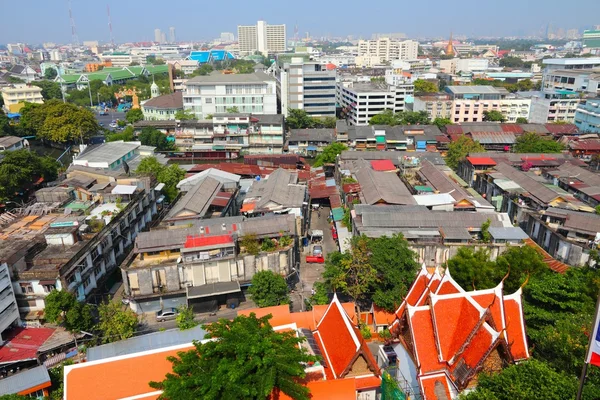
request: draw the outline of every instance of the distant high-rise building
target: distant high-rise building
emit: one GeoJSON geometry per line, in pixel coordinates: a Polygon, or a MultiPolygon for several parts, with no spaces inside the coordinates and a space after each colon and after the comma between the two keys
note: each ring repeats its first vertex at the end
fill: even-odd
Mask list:
{"type": "Polygon", "coordinates": [[[228,32],[223,32],[220,34],[220,38],[221,42],[233,42],[235,41],[235,37],[234,33],[228,32]]]}
{"type": "Polygon", "coordinates": [[[158,43],[160,43],[162,38],[162,34],[161,30],[157,28],[157,29],[154,30],[154,41],[158,43]]]}
{"type": "Polygon", "coordinates": [[[577,39],[579,38],[579,33],[578,29],[569,29],[566,34],[566,38],[570,40],[577,39]]]}
{"type": "Polygon", "coordinates": [[[176,43],[176,38],[175,27],[169,27],[169,42],[172,43],[176,43]]]}
{"type": "Polygon", "coordinates": [[[286,44],[286,25],[269,25],[264,21],[258,21],[257,25],[247,26],[238,26],[238,39],[240,51],[242,55],[252,54],[257,51],[263,54],[285,52],[287,47],[286,44]]]}
{"type": "Polygon", "coordinates": [[[375,40],[360,40],[358,46],[358,56],[356,62],[362,66],[369,66],[394,60],[412,60],[417,58],[418,52],[418,42],[410,40],[401,41],[388,38],[380,38],[375,40]]]}
{"type": "Polygon", "coordinates": [[[161,38],[160,43],[163,44],[167,42],[166,38],[166,34],[163,32],[161,32],[161,38]]]}

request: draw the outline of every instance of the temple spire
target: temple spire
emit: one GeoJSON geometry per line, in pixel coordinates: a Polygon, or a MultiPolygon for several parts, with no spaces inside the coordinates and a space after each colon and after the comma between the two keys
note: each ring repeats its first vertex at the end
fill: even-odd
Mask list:
{"type": "Polygon", "coordinates": [[[453,43],[453,35],[451,31],[449,41],[446,47],[445,53],[447,54],[445,55],[455,55],[455,53],[453,43]]]}

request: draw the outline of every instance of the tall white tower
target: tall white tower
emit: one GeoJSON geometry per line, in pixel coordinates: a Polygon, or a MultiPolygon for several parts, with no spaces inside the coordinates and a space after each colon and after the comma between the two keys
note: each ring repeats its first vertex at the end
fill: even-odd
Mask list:
{"type": "Polygon", "coordinates": [[[158,86],[154,81],[154,76],[153,78],[153,83],[151,86],[151,98],[154,98],[160,96],[160,91],[158,86]]]}

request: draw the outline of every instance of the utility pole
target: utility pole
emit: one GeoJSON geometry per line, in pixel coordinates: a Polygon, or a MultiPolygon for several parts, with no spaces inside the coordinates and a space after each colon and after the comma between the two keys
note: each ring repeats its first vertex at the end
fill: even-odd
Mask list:
{"type": "Polygon", "coordinates": [[[76,28],[74,19],[72,14],[71,1],[71,0],[68,1],[69,11],[69,16],[71,29],[72,35],[72,44],[78,46],[79,46],[79,41],[78,36],[76,32],[76,28]]]}
{"type": "Polygon", "coordinates": [[[93,107],[93,104],[91,92],[91,82],[89,78],[89,75],[88,77],[88,89],[90,101],[90,107],[93,107]]]}

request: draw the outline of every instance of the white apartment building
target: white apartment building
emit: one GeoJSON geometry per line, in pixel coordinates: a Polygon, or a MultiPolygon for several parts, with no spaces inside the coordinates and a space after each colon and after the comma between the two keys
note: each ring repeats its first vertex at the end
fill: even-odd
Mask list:
{"type": "Polygon", "coordinates": [[[439,66],[441,71],[448,74],[456,74],[459,72],[480,72],[487,71],[489,67],[489,60],[485,58],[470,58],[466,59],[454,58],[455,59],[441,60],[439,62],[439,66]]]}
{"type": "Polygon", "coordinates": [[[1,262],[0,265],[0,343],[3,343],[2,333],[8,328],[20,322],[20,317],[17,303],[11,283],[10,271],[6,262],[1,262]]]}
{"type": "Polygon", "coordinates": [[[339,68],[343,66],[354,66],[356,63],[356,55],[334,54],[324,54],[326,55],[321,55],[317,58],[321,65],[325,66],[328,64],[332,64],[339,68]]]}
{"type": "Polygon", "coordinates": [[[589,58],[573,58],[551,59],[544,59],[542,63],[546,71],[563,69],[568,70],[588,70],[600,68],[600,57],[591,57],[589,58]]]}
{"type": "Polygon", "coordinates": [[[228,74],[215,73],[204,76],[198,76],[186,81],[186,87],[183,97],[184,109],[195,114],[197,119],[204,119],[209,115],[224,113],[229,109],[236,107],[239,113],[277,114],[277,105],[276,82],[274,78],[262,72],[257,72],[250,74],[228,74]]]}
{"type": "Polygon", "coordinates": [[[303,109],[310,115],[314,117],[335,117],[336,113],[336,70],[329,71],[318,62],[312,61],[306,61],[301,57],[292,57],[289,63],[284,61],[283,65],[275,64],[273,68],[273,73],[277,82],[277,92],[281,105],[281,112],[287,117],[289,109],[303,109]]]}
{"type": "Polygon", "coordinates": [[[581,101],[579,97],[578,93],[566,94],[562,92],[554,91],[533,91],[529,92],[520,92],[516,94],[521,98],[531,99],[531,106],[529,122],[545,124],[560,121],[572,123],[574,122],[577,109],[581,101]]]}
{"type": "Polygon", "coordinates": [[[241,55],[248,55],[258,51],[264,55],[271,53],[285,52],[287,47],[286,36],[286,25],[269,25],[264,21],[258,21],[257,25],[245,26],[242,25],[238,26],[238,34],[239,50],[241,55]]]}
{"type": "Polygon", "coordinates": [[[575,92],[590,93],[596,96],[600,94],[600,67],[595,69],[559,69],[545,70],[543,75],[542,84],[542,90],[551,92],[555,91],[570,92],[575,92]]]}
{"type": "Polygon", "coordinates": [[[136,55],[125,53],[117,52],[112,53],[105,53],[98,56],[102,62],[110,61],[113,67],[125,67],[130,65],[131,63],[136,62],[141,65],[146,65],[146,54],[136,54],[136,55]]]}
{"type": "Polygon", "coordinates": [[[497,111],[501,112],[509,123],[515,123],[518,118],[525,118],[529,120],[531,103],[531,100],[517,97],[512,95],[504,88],[497,88],[490,86],[449,86],[445,89],[453,101],[453,107],[451,115],[451,119],[454,123],[465,122],[483,122],[485,111],[497,111]]]}
{"type": "Polygon", "coordinates": [[[414,95],[414,86],[411,84],[404,84],[396,86],[390,86],[385,83],[363,82],[339,82],[337,90],[337,98],[339,103],[348,117],[348,122],[352,125],[368,125],[370,119],[374,116],[386,110],[391,110],[394,112],[406,111],[406,101],[414,95]]]}
{"type": "Polygon", "coordinates": [[[360,40],[358,46],[358,56],[356,60],[357,65],[367,67],[373,65],[374,62],[378,64],[400,59],[400,60],[417,59],[418,51],[418,42],[411,40],[403,40],[403,41],[387,38],[380,38],[375,40],[360,40]]]}
{"type": "Polygon", "coordinates": [[[0,88],[0,92],[4,101],[4,109],[8,112],[17,112],[20,107],[19,104],[26,102],[41,104],[43,103],[42,89],[39,87],[27,84],[16,84],[0,88]]]}

